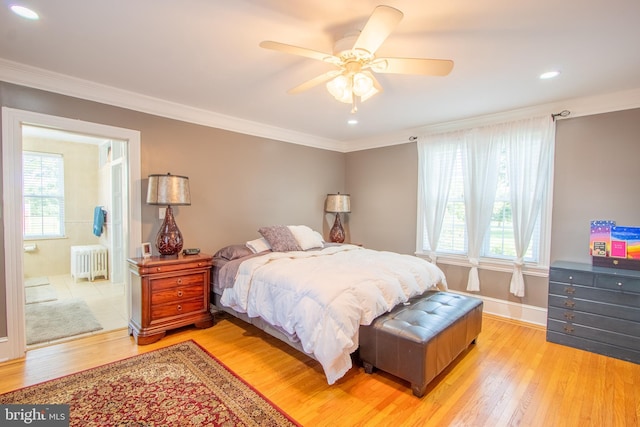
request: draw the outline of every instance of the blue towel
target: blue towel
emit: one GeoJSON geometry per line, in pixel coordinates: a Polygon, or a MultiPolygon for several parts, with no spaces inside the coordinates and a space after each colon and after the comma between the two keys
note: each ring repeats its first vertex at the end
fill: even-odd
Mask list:
{"type": "Polygon", "coordinates": [[[101,206],[97,206],[94,210],[94,215],[93,234],[99,237],[102,234],[104,222],[104,214],[103,210],[101,206]]]}

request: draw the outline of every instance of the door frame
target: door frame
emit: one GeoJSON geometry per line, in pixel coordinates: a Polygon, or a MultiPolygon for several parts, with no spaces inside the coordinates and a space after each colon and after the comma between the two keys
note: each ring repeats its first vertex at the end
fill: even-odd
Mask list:
{"type": "MultiPolygon", "coordinates": [[[[131,258],[139,255],[142,234],[141,213],[140,139],[140,131],[38,113],[6,107],[2,107],[2,138],[3,196],[2,213],[4,229],[6,318],[7,322],[7,337],[0,337],[0,361],[24,357],[26,350],[23,273],[22,198],[22,125],[27,124],[126,141],[128,153],[128,213],[125,218],[128,230],[127,253],[131,258]]],[[[127,291],[130,283],[125,283],[127,291]]]]}

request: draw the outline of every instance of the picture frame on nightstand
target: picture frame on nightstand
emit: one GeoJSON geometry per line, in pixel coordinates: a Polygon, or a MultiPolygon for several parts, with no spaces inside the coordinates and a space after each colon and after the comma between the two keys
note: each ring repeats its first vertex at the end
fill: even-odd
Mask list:
{"type": "Polygon", "coordinates": [[[146,243],[142,243],[142,257],[146,259],[151,257],[152,255],[151,244],[148,242],[144,242],[146,243]]]}

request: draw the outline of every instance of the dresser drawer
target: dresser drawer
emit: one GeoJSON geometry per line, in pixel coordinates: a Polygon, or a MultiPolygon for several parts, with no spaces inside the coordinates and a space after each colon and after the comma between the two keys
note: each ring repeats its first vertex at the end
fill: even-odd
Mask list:
{"type": "Polygon", "coordinates": [[[178,287],[196,285],[204,286],[206,274],[204,273],[194,273],[196,274],[178,275],[151,279],[150,283],[151,283],[152,292],[154,293],[168,289],[178,287]]]}
{"type": "Polygon", "coordinates": [[[552,319],[548,319],[548,331],[557,332],[590,340],[636,351],[640,351],[640,337],[623,334],[577,324],[573,324],[552,319]]]}
{"type": "Polygon", "coordinates": [[[619,291],[624,292],[629,292],[637,294],[640,294],[640,279],[636,278],[623,277],[611,275],[598,275],[596,278],[596,287],[606,289],[619,291]]]}
{"type": "Polygon", "coordinates": [[[592,273],[588,272],[577,271],[553,268],[551,268],[549,275],[549,280],[558,282],[588,286],[593,286],[594,276],[592,273]]]}
{"type": "Polygon", "coordinates": [[[548,317],[555,320],[592,327],[609,331],[615,331],[622,332],[627,335],[636,336],[640,337],[640,323],[628,320],[577,311],[555,307],[549,307],[548,312],[548,317]]]}
{"type": "Polygon", "coordinates": [[[636,351],[582,338],[567,334],[547,330],[547,341],[564,345],[620,359],[636,363],[640,363],[640,351],[636,351]]]}
{"type": "Polygon", "coordinates": [[[204,303],[204,298],[202,293],[200,299],[194,299],[183,302],[178,302],[151,306],[151,322],[176,316],[193,314],[191,313],[202,311],[207,309],[204,303]]]}
{"type": "Polygon", "coordinates": [[[203,297],[204,290],[202,284],[185,287],[184,286],[176,287],[160,291],[154,291],[151,296],[151,304],[153,305],[162,304],[170,302],[180,303],[181,301],[196,298],[203,297]]]}
{"type": "Polygon", "coordinates": [[[586,300],[578,298],[553,295],[549,295],[549,308],[553,307],[577,311],[628,320],[634,322],[640,322],[640,308],[623,306],[595,301],[586,300]]]}
{"type": "Polygon", "coordinates": [[[552,295],[568,297],[605,303],[616,304],[640,308],[640,294],[627,294],[619,291],[592,287],[580,286],[562,283],[549,282],[549,294],[552,295]]]}

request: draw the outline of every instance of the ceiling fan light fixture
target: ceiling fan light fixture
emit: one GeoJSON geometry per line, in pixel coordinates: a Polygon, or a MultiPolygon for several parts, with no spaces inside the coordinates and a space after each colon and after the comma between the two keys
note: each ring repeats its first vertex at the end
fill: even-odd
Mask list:
{"type": "Polygon", "coordinates": [[[345,75],[341,74],[328,82],[326,85],[327,89],[332,96],[336,99],[342,102],[351,102],[351,92],[349,79],[345,75]],[[347,99],[347,101],[343,101],[343,99],[347,99]]]}
{"type": "Polygon", "coordinates": [[[362,97],[369,93],[373,87],[373,81],[370,77],[365,74],[359,72],[354,74],[353,79],[353,91],[357,96],[362,97]]]}

